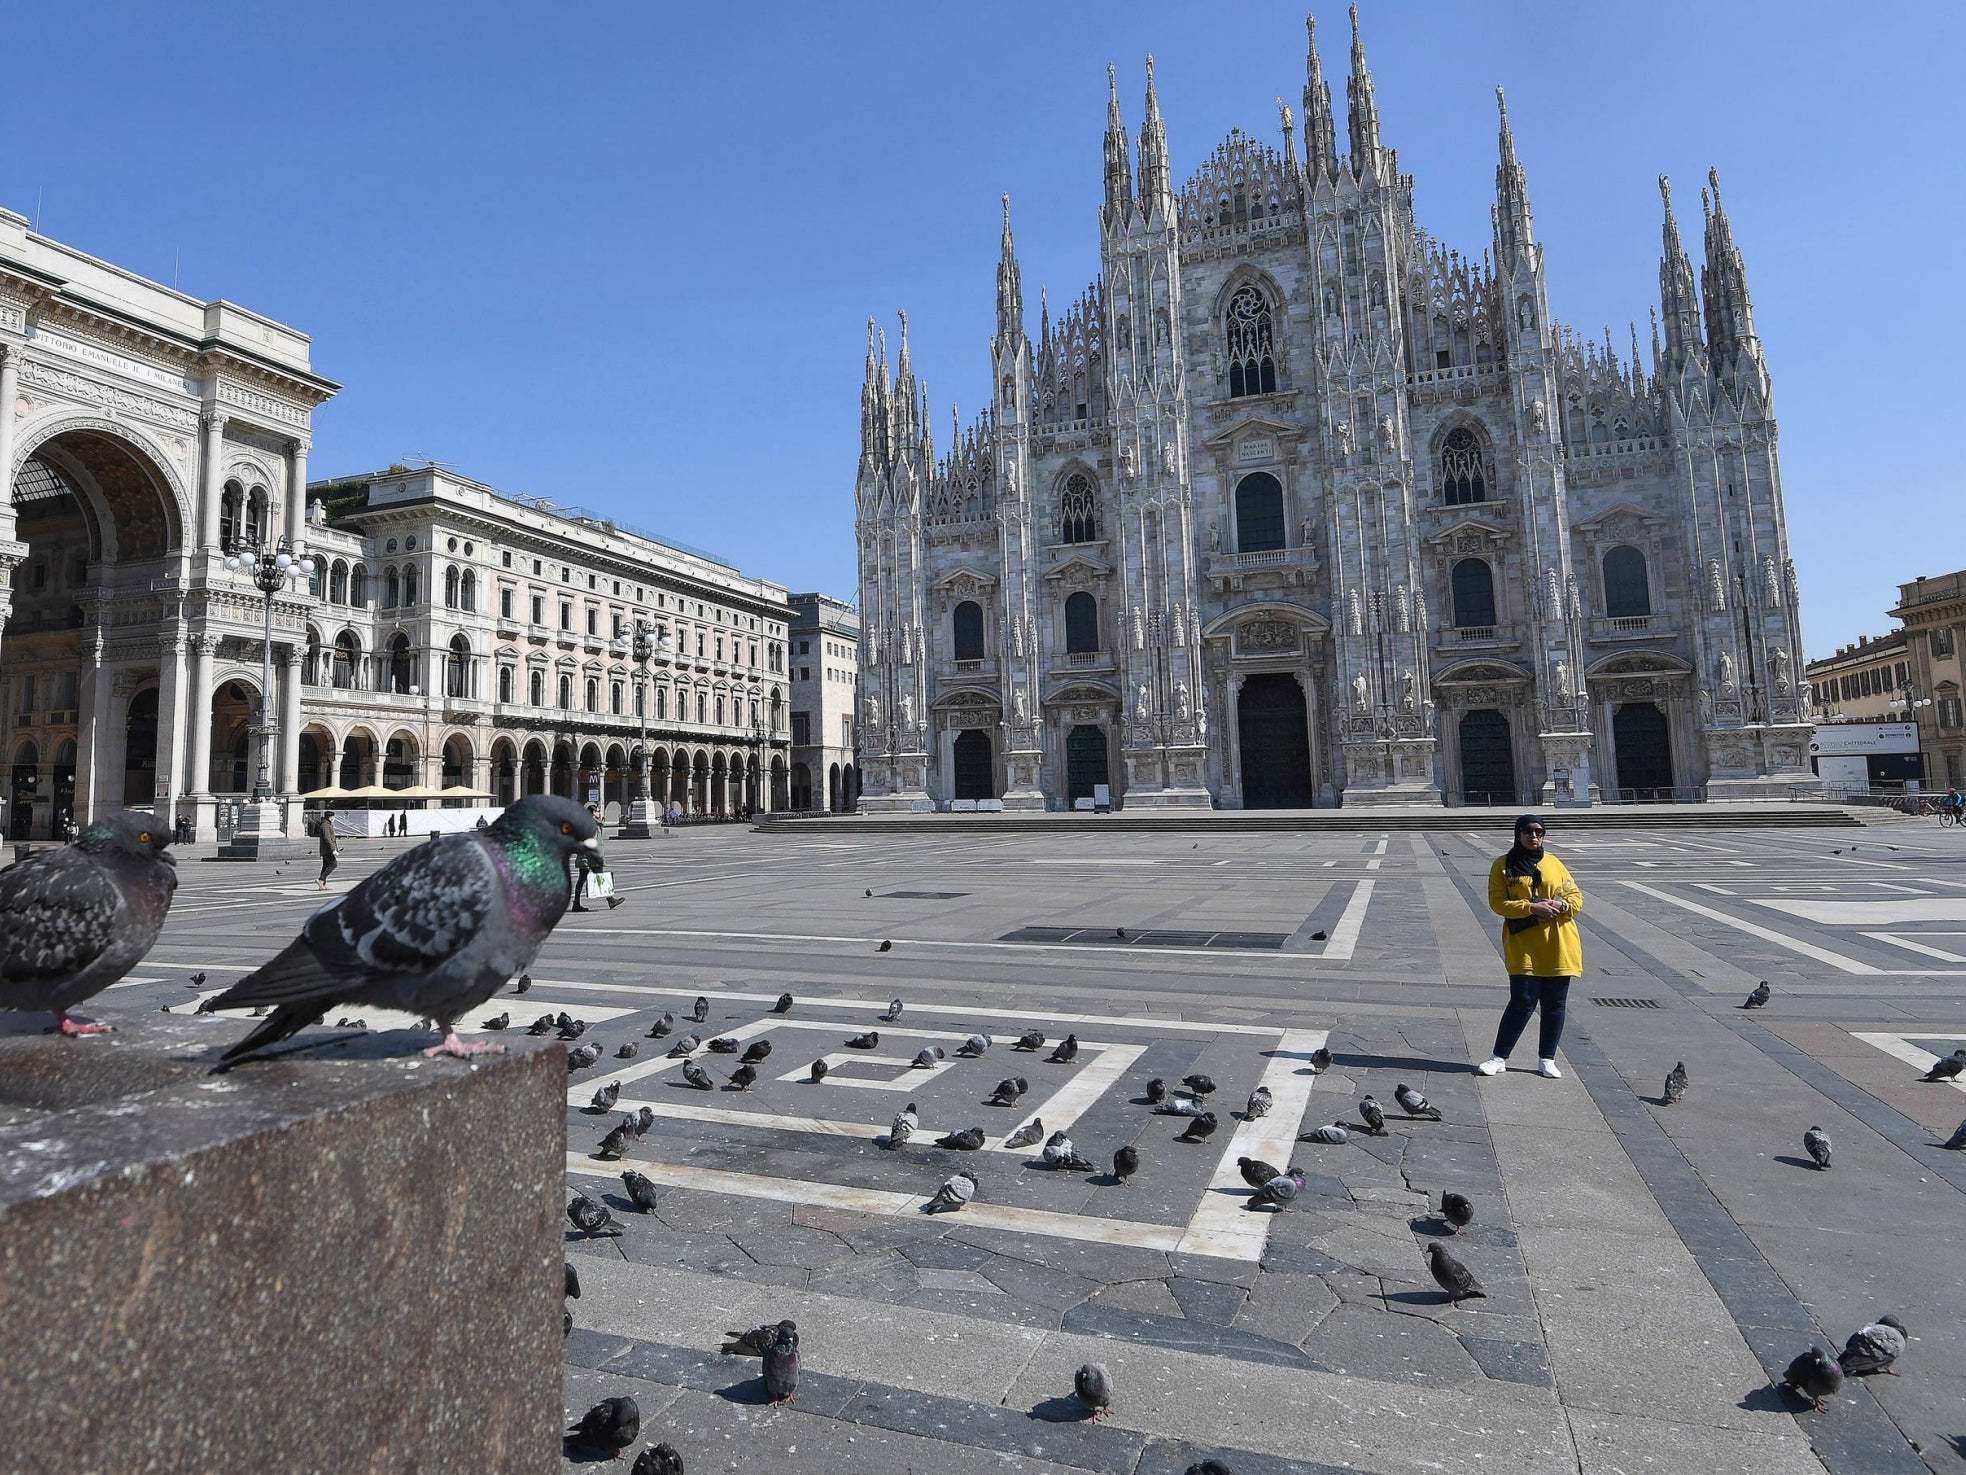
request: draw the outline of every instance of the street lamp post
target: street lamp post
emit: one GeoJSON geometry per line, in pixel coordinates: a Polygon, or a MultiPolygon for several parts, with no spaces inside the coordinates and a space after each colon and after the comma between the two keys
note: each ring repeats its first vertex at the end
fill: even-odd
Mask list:
{"type": "Polygon", "coordinates": [[[251,729],[257,740],[256,772],[251,797],[235,840],[236,848],[257,854],[260,840],[281,832],[278,808],[273,802],[270,768],[270,745],[277,728],[273,705],[272,670],[273,619],[275,596],[297,581],[311,579],[316,564],[301,540],[255,538],[235,542],[224,563],[228,570],[247,573],[264,597],[264,616],[261,681],[258,720],[251,729]]]}
{"type": "Polygon", "coordinates": [[[769,730],[764,702],[760,699],[750,718],[750,735],[758,766],[758,790],[754,800],[754,810],[770,810],[770,775],[768,770],[769,756],[767,749],[769,730]]]}
{"type": "Polygon", "coordinates": [[[649,668],[652,659],[668,665],[676,648],[675,638],[669,630],[647,619],[636,618],[630,649],[639,671],[638,707],[641,761],[636,793],[620,832],[622,838],[650,839],[659,823],[659,813],[650,792],[649,707],[650,703],[649,668]]]}

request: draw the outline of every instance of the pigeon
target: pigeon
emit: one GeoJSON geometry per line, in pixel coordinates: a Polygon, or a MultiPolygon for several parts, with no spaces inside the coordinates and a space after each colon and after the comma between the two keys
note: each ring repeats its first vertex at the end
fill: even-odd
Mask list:
{"type": "Polygon", "coordinates": [[[747,1090],[755,1083],[758,1073],[755,1065],[741,1064],[732,1074],[724,1089],[739,1092],[747,1090]]]}
{"type": "Polygon", "coordinates": [[[1936,1060],[1924,1076],[1919,1079],[1923,1082],[1941,1082],[1957,1079],[1966,1068],[1966,1047],[1954,1050],[1951,1056],[1936,1060]]]}
{"type": "Polygon", "coordinates": [[[1041,1031],[1031,1030],[1022,1034],[1013,1046],[1014,1050],[1030,1052],[1041,1049],[1046,1042],[1046,1036],[1041,1031]]]}
{"type": "Polygon", "coordinates": [[[1112,1170],[1114,1179],[1121,1184],[1126,1183],[1138,1170],[1140,1161],[1138,1151],[1129,1144],[1116,1149],[1113,1158],[1112,1170]]]}
{"type": "Polygon", "coordinates": [[[571,1041],[578,1038],[586,1032],[588,1025],[584,1020],[571,1019],[559,1026],[558,1035],[559,1039],[571,1041]]]}
{"type": "Polygon", "coordinates": [[[891,951],[893,946],[891,940],[883,940],[878,946],[876,950],[879,953],[886,953],[891,951]]]}
{"type": "Polygon", "coordinates": [[[1895,1315],[1885,1315],[1851,1335],[1837,1361],[1843,1373],[1849,1376],[1862,1376],[1880,1372],[1895,1375],[1894,1363],[1906,1350],[1909,1330],[1895,1315]]]}
{"type": "Polygon", "coordinates": [[[1433,1278],[1445,1293],[1450,1303],[1457,1304],[1466,1298],[1485,1298],[1485,1292],[1472,1273],[1440,1243],[1434,1242],[1425,1247],[1428,1266],[1433,1278]]]}
{"type": "Polygon", "coordinates": [[[1048,1063],[1070,1063],[1075,1060],[1079,1047],[1075,1034],[1068,1034],[1047,1058],[1048,1063]]]}
{"type": "Polygon", "coordinates": [[[193,974],[189,984],[190,988],[202,988],[208,980],[208,974],[202,970],[193,974]]]}
{"type": "Polygon", "coordinates": [[[1168,1092],[1165,1082],[1162,1078],[1153,1078],[1148,1081],[1144,1092],[1145,1100],[1150,1104],[1158,1104],[1166,1100],[1168,1092]]]}
{"type": "Polygon", "coordinates": [[[1231,1468],[1216,1460],[1211,1459],[1188,1466],[1182,1475],[1235,1475],[1231,1468]]]}
{"type": "Polygon", "coordinates": [[[1471,1224],[1474,1218],[1474,1207],[1472,1201],[1464,1194],[1450,1190],[1442,1194],[1441,1215],[1455,1233],[1471,1224]]]}
{"type": "Polygon", "coordinates": [[[616,1052],[616,1058],[625,1060],[634,1059],[639,1053],[639,1044],[634,1041],[629,1041],[622,1044],[616,1052]]]}
{"type": "MultiPolygon", "coordinates": [[[[178,887],[170,832],[146,815],[117,811],[84,826],[71,846],[34,852],[0,873],[0,1009],[53,1013],[59,1033],[68,1038],[108,1033],[108,1025],[71,1017],[69,1010],[121,980],[154,947],[178,887]]],[[[226,1007],[227,993],[213,998],[214,1007],[226,1007]]],[[[243,997],[234,1003],[249,1004],[264,1000],[243,997]]]]}
{"type": "Polygon", "coordinates": [[[1349,1139],[1349,1129],[1344,1122],[1334,1122],[1314,1128],[1308,1132],[1300,1134],[1298,1140],[1315,1142],[1328,1145],[1345,1145],[1349,1139]]]}
{"type": "Polygon", "coordinates": [[[1012,1106],[1028,1089],[1027,1081],[1021,1077],[1012,1077],[999,1081],[987,1104],[1005,1107],[1012,1106]]]}
{"type": "Polygon", "coordinates": [[[924,1212],[933,1213],[958,1211],[974,1200],[978,1192],[978,1181],[971,1173],[959,1172],[953,1175],[940,1186],[924,1207],[924,1212]]]}
{"type": "Polygon", "coordinates": [[[1185,1095],[1175,1095],[1159,1102],[1153,1109],[1155,1114],[1195,1117],[1202,1113],[1202,1103],[1196,1098],[1185,1095]]]}
{"type": "MultiPolygon", "coordinates": [[[[554,1028],[554,1022],[550,1016],[541,1016],[528,1027],[527,1033],[532,1036],[542,1036],[552,1032],[554,1028]]],[[[344,1019],[338,1023],[346,1024],[348,1020],[344,1019]]]]}
{"type": "Polygon", "coordinates": [[[697,1035],[691,1034],[684,1036],[673,1044],[667,1054],[667,1058],[676,1059],[688,1057],[698,1048],[701,1042],[697,1035]]]}
{"type": "Polygon", "coordinates": [[[936,1145],[948,1149],[964,1151],[972,1151],[980,1149],[985,1138],[983,1129],[974,1127],[946,1135],[936,1140],[936,1145]]]}
{"type": "Polygon", "coordinates": [[[901,998],[895,997],[890,1003],[887,1009],[878,1017],[880,1021],[892,1023],[901,1016],[904,1006],[901,998]]]}
{"type": "Polygon", "coordinates": [[[1806,1150],[1819,1170],[1827,1170],[1831,1167],[1832,1145],[1829,1136],[1818,1126],[1812,1126],[1804,1134],[1803,1142],[1806,1150]]]}
{"type": "Polygon", "coordinates": [[[581,1299],[581,1289],[577,1269],[571,1261],[565,1261],[565,1268],[564,1297],[568,1299],[581,1299]]]}
{"type": "Polygon", "coordinates": [[[1282,1174],[1283,1170],[1265,1161],[1249,1157],[1238,1157],[1237,1164],[1239,1173],[1245,1183],[1252,1188],[1258,1188],[1282,1174]]]}
{"type": "Polygon", "coordinates": [[[1739,1007],[1743,1009],[1754,1009],[1766,1006],[1771,996],[1772,991],[1769,983],[1765,980],[1760,982],[1747,998],[1745,1002],[1739,1007]]]}
{"type": "Polygon", "coordinates": [[[1966,1149],[1966,1119],[1960,1125],[1943,1145],[1945,1149],[1956,1150],[1966,1149]]]}
{"type": "Polygon", "coordinates": [[[636,1136],[631,1119],[615,1126],[606,1135],[596,1149],[594,1155],[599,1158],[614,1158],[623,1155],[636,1136]]]}
{"type": "Polygon", "coordinates": [[[562,1011],[553,1016],[555,1027],[559,1029],[566,1029],[571,1027],[573,1023],[572,1015],[562,1011]]]}
{"type": "Polygon", "coordinates": [[[738,1051],[741,1042],[733,1036],[716,1037],[709,1041],[706,1047],[709,1052],[722,1054],[733,1054],[738,1051]]]}
{"type": "Polygon", "coordinates": [[[1330,1069],[1333,1062],[1332,1052],[1326,1047],[1321,1046],[1312,1052],[1310,1059],[1310,1065],[1313,1073],[1318,1074],[1330,1069]]]}
{"type": "Polygon", "coordinates": [[[614,1219],[606,1206],[583,1195],[576,1195],[567,1208],[567,1216],[576,1228],[589,1237],[619,1237],[623,1231],[622,1226],[614,1219]]]}
{"type": "Polygon", "coordinates": [[[821,1058],[813,1061],[810,1067],[809,1079],[810,1083],[822,1083],[828,1074],[829,1068],[825,1060],[821,1058]]]}
{"type": "Polygon", "coordinates": [[[632,1204],[639,1211],[646,1214],[655,1212],[658,1202],[656,1187],[652,1181],[637,1171],[627,1170],[622,1173],[622,1181],[632,1204]]]}
{"type": "Polygon", "coordinates": [[[905,1144],[919,1127],[919,1119],[916,1104],[911,1101],[892,1121],[884,1146],[891,1149],[897,1148],[905,1144]]]}
{"type": "Polygon", "coordinates": [[[943,1059],[944,1053],[940,1046],[922,1049],[911,1062],[911,1069],[932,1069],[943,1059]]]}
{"type": "Polygon", "coordinates": [[[1834,1395],[1840,1390],[1844,1375],[1843,1369],[1819,1347],[1813,1347],[1797,1357],[1787,1366],[1781,1382],[1805,1398],[1817,1412],[1823,1410],[1823,1399],[1834,1395]]]}
{"type": "Polygon", "coordinates": [[[1077,1153],[1074,1145],[1066,1134],[1061,1131],[1052,1134],[1042,1150],[1040,1160],[1048,1167],[1056,1171],[1069,1171],[1090,1172],[1093,1165],[1077,1153]]]}
{"type": "Polygon", "coordinates": [[[707,1072],[693,1061],[685,1061],[681,1070],[682,1077],[691,1086],[697,1089],[707,1091],[715,1089],[712,1079],[707,1072]]]}
{"type": "Polygon", "coordinates": [[[1304,1187],[1305,1175],[1300,1169],[1293,1167],[1286,1172],[1276,1176],[1261,1186],[1244,1204],[1245,1209],[1253,1210],[1266,1207],[1284,1210],[1304,1187]]]}
{"type": "Polygon", "coordinates": [[[568,1069],[570,1074],[589,1068],[599,1061],[602,1051],[598,1042],[577,1047],[568,1053],[568,1069]]]}
{"type": "Polygon", "coordinates": [[[1372,1095],[1368,1093],[1359,1102],[1359,1114],[1368,1132],[1373,1136],[1386,1135],[1385,1119],[1383,1111],[1372,1095]]]}
{"type": "Polygon", "coordinates": [[[502,1013],[499,1015],[485,1020],[483,1024],[484,1029],[492,1031],[502,1031],[508,1029],[510,1022],[510,1013],[502,1013]]]}
{"type": "Polygon", "coordinates": [[[510,977],[531,962],[567,908],[575,867],[604,873],[598,825],[583,807],[550,795],[529,795],[509,807],[486,829],[441,835],[402,853],[311,916],[282,952],[219,996],[226,1007],[274,1004],[274,1014],[220,1056],[225,1066],[319,1021],[332,1005],[356,1002],[434,1018],[444,1038],[423,1054],[464,1058],[505,1048],[489,1041],[464,1042],[455,1031],[455,1019],[488,999],[510,977]]]}
{"type": "Polygon", "coordinates": [[[1687,1088],[1688,1078],[1683,1061],[1677,1063],[1667,1075],[1664,1088],[1663,1099],[1664,1104],[1678,1104],[1683,1098],[1687,1088]]]}
{"type": "Polygon", "coordinates": [[[870,899],[873,897],[873,893],[870,888],[865,888],[863,894],[865,899],[870,899]]]}
{"type": "Polygon", "coordinates": [[[1006,1149],[1019,1149],[1033,1145],[1044,1138],[1045,1131],[1041,1118],[1036,1118],[1024,1125],[1006,1137],[1002,1145],[1006,1149]]]}
{"type": "Polygon", "coordinates": [[[602,1451],[613,1459],[633,1444],[641,1432],[639,1407],[631,1396],[606,1398],[589,1410],[567,1436],[568,1442],[578,1448],[602,1451]]]}
{"type": "Polygon", "coordinates": [[[673,1013],[665,1012],[655,1022],[648,1031],[647,1038],[656,1039],[664,1038],[673,1031],[675,1022],[673,1013]]]}
{"type": "Polygon", "coordinates": [[[1328,933],[1324,930],[1319,930],[1311,933],[1311,940],[1321,942],[1328,941],[1328,933]]]}
{"type": "Polygon", "coordinates": [[[1103,1364],[1089,1363],[1079,1367],[1074,1375],[1074,1394],[1090,1419],[1096,1421],[1110,1411],[1112,1400],[1111,1378],[1103,1364]]]}
{"type": "Polygon", "coordinates": [[[1410,1117],[1440,1122],[1443,1118],[1440,1109],[1430,1104],[1424,1095],[1401,1082],[1395,1086],[1394,1096],[1401,1109],[1410,1117]]]}
{"type": "Polygon", "coordinates": [[[674,1446],[665,1441],[655,1445],[644,1448],[636,1458],[630,1475],[685,1475],[685,1467],[681,1456],[674,1446]]]}
{"type": "Polygon", "coordinates": [[[1268,1087],[1259,1085],[1249,1096],[1244,1113],[1245,1120],[1256,1120],[1267,1116],[1273,1107],[1273,1096],[1268,1087]]]}
{"type": "Polygon", "coordinates": [[[799,1370],[799,1339],[795,1325],[788,1321],[778,1325],[776,1342],[763,1353],[763,1375],[768,1401],[774,1404],[791,1402],[794,1398],[799,1370]]]}
{"type": "Polygon", "coordinates": [[[988,1035],[970,1035],[954,1054],[959,1058],[978,1058],[987,1051],[992,1042],[988,1035]]]}
{"type": "Polygon", "coordinates": [[[870,1031],[865,1033],[850,1037],[845,1043],[848,1048],[863,1050],[871,1050],[878,1047],[880,1037],[878,1031],[870,1031]]]}
{"type": "Polygon", "coordinates": [[[709,1008],[709,1002],[705,996],[698,996],[692,1008],[691,1018],[694,1023],[704,1023],[707,1019],[709,1008]]]}
{"type": "Polygon", "coordinates": [[[720,1348],[722,1354],[762,1358],[779,1339],[781,1332],[788,1330],[796,1335],[796,1323],[788,1319],[750,1329],[727,1331],[724,1335],[726,1339],[720,1348]]]}
{"type": "Polygon", "coordinates": [[[213,996],[200,1000],[194,1012],[199,1015],[216,1013],[217,1009],[217,994],[213,996]]]}
{"type": "Polygon", "coordinates": [[[1115,927],[1115,938],[1118,940],[1126,940],[1127,935],[1124,927],[1115,927]]]}
{"type": "Polygon", "coordinates": [[[1213,1113],[1204,1112],[1191,1120],[1183,1133],[1175,1140],[1187,1142],[1200,1142],[1206,1140],[1216,1130],[1217,1120],[1213,1113]]]}
{"type": "Polygon", "coordinates": [[[612,1110],[620,1094],[621,1082],[617,1080],[597,1089],[594,1093],[587,1110],[594,1114],[606,1114],[612,1110]]]}
{"type": "Polygon", "coordinates": [[[1194,1096],[1203,1097],[1213,1093],[1217,1087],[1211,1077],[1204,1074],[1191,1074],[1182,1078],[1181,1084],[1194,1096]]]}
{"type": "Polygon", "coordinates": [[[514,986],[514,994],[522,995],[529,991],[532,986],[533,981],[529,973],[521,973],[514,986]]]}
{"type": "Polygon", "coordinates": [[[655,1114],[652,1108],[645,1106],[639,1109],[636,1118],[636,1134],[638,1138],[645,1135],[653,1125],[655,1118],[655,1114]]]}
{"type": "Polygon", "coordinates": [[[771,1012],[778,1014],[787,1014],[794,1005],[794,996],[789,992],[784,992],[778,997],[773,1006],[771,1012]]]}
{"type": "Polygon", "coordinates": [[[758,1040],[749,1045],[740,1056],[740,1064],[758,1064],[768,1058],[774,1048],[769,1040],[758,1040]]]}

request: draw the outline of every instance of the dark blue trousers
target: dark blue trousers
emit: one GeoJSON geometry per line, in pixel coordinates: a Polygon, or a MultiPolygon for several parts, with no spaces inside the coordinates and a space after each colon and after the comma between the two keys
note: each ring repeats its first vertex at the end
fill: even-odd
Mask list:
{"type": "Polygon", "coordinates": [[[1540,1007],[1539,1059],[1553,1059],[1560,1042],[1566,1016],[1568,992],[1572,979],[1567,977],[1546,978],[1523,975],[1510,975],[1510,1000],[1500,1021],[1494,1051],[1495,1056],[1505,1058],[1511,1053],[1533,1013],[1540,1007]]]}

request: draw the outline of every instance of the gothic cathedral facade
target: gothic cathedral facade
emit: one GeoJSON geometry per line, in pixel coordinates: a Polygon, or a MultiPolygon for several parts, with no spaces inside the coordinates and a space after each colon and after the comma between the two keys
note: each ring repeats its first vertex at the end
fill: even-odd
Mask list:
{"type": "Polygon", "coordinates": [[[1502,107],[1491,247],[1479,259],[1445,248],[1416,223],[1412,180],[1385,144],[1354,7],[1345,155],[1311,26],[1300,143],[1291,109],[1282,109],[1280,149],[1235,131],[1177,191],[1150,62],[1135,168],[1116,90],[1109,89],[1099,278],[1031,343],[1005,197],[989,408],[938,452],[903,318],[895,371],[869,323],[856,499],[862,630],[861,730],[865,808],[1067,807],[1105,789],[1125,807],[1639,802],[1774,795],[1811,782],[1796,578],[1789,558],[1770,383],[1729,218],[1711,173],[1698,292],[1664,177],[1663,251],[1649,357],[1579,336],[1551,317],[1524,170],[1502,107]]]}

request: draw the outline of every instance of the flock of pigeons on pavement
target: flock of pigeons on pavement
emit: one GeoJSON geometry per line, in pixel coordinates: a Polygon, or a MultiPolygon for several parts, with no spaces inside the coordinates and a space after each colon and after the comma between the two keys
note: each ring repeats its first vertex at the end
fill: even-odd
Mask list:
{"type": "MultiPolygon", "coordinates": [[[[518,801],[484,830],[442,835],[401,854],[314,913],[282,951],[200,1008],[251,1008],[260,1022],[218,1057],[225,1070],[322,1021],[335,1006],[388,1008],[428,1019],[442,1037],[424,1055],[468,1058],[504,1047],[458,1037],[455,1023],[516,977],[524,993],[528,968],[567,908],[578,871],[602,872],[598,826],[584,807],[537,794],[518,801]]],[[[38,851],[0,873],[0,1008],[51,1013],[62,1036],[86,1037],[109,1029],[70,1012],[127,975],[155,946],[178,886],[169,833],[141,813],[118,813],[89,823],[70,846],[38,851]]],[[[1847,1377],[1893,1372],[1909,1337],[1902,1320],[1888,1315],[1852,1334],[1839,1358],[1813,1346],[1788,1365],[1783,1381],[1819,1411],[1847,1377]]],[[[668,1047],[689,1087],[707,1092],[720,1088],[700,1059],[727,1054],[739,1057],[722,1090],[743,1092],[753,1084],[773,1044],[687,1033],[668,1047]]],[[[730,1335],[723,1352],[761,1357],[769,1401],[790,1402],[800,1367],[797,1327],[787,1320],[730,1335]]],[[[1218,1128],[1211,1077],[1191,1073],[1173,1087],[1155,1078],[1141,1104],[1186,1122],[1174,1142],[1204,1143],[1218,1128]]],[[[567,1435],[572,1444],[618,1456],[639,1438],[640,1416],[632,1397],[598,1403],[567,1435]]],[[[1249,1211],[1286,1212],[1306,1185],[1303,1169],[1239,1157],[1249,1211]]],[[[1090,1173],[1094,1167],[1062,1129],[1050,1132],[1035,1118],[1004,1139],[1004,1148],[1040,1147],[1038,1162],[1054,1171],[1090,1173]]],[[[1452,1304],[1486,1294],[1467,1266],[1436,1240],[1426,1250],[1429,1272],[1452,1304]]],[[[1368,1094],[1359,1101],[1359,1122],[1333,1121],[1301,1134],[1302,1141],[1342,1146],[1352,1132],[1387,1133],[1385,1109],[1368,1094]]],[[[983,1178],[966,1168],[952,1173],[921,1205],[926,1213],[959,1212],[980,1197],[983,1178]]],[[[1101,1364],[1086,1364],[1075,1375],[1075,1396],[1090,1418],[1100,1418],[1113,1407],[1113,1380],[1101,1364]]],[[[588,1237],[623,1232],[605,1205],[578,1193],[566,1211],[577,1232],[588,1237]]],[[[595,1155],[616,1159],[653,1126],[654,1112],[644,1108],[609,1129],[595,1155]]],[[[643,1449],[633,1475],[680,1475],[684,1463],[671,1445],[643,1449]]],[[[894,1119],[881,1146],[899,1152],[922,1132],[918,1107],[911,1101],[894,1119]]],[[[1144,1169],[1139,1151],[1129,1143],[1113,1151],[1107,1185],[1124,1185],[1144,1169]]],[[[1409,1121],[1440,1121],[1443,1113],[1403,1082],[1393,1098],[1409,1121]]],[[[1451,1233],[1473,1223],[1476,1208],[1465,1195],[1447,1192],[1438,1212],[1451,1233]]],[[[644,1214],[658,1207],[656,1185],[631,1169],[621,1175],[631,1203],[644,1214]]],[[[579,1040],[585,1023],[562,1014],[540,1016],[527,1032],[579,1040]]],[[[989,1135],[976,1124],[933,1138],[938,1149],[975,1152],[989,1135]]],[[[1966,1072],[1966,1047],[1934,1062],[1921,1081],[1953,1081],[1966,1072]]],[[[1030,1088],[1025,1075],[1000,1079],[985,1102],[1012,1108],[1030,1088]]],[[[1812,1125],[1803,1144],[1819,1171],[1831,1168],[1830,1137],[1812,1125]]],[[[603,1047],[591,1040],[569,1051],[569,1074],[596,1066],[603,1047]]],[[[1681,1103],[1689,1086],[1683,1061],[1666,1078],[1661,1105],[1681,1103]]],[[[1007,1048],[1034,1060],[1050,1041],[1032,1029],[1007,1048]]],[[[621,1087],[613,1082],[594,1091],[590,1112],[611,1115],[621,1087]]],[[[1273,1108],[1270,1091],[1258,1085],[1240,1115],[1260,1119],[1273,1108]]],[[[996,1042],[978,1033],[955,1049],[957,1059],[980,1059],[996,1042]]],[[[1070,1066],[1081,1048],[1070,1033],[1043,1060],[1070,1066]]],[[[912,1067],[932,1071],[946,1059],[940,1046],[917,1053],[912,1067]]],[[[658,1041],[674,1033],[677,1021],[665,1012],[647,1033],[658,1041]]],[[[845,1040],[852,1051],[878,1048],[878,1029],[845,1040]]],[[[1332,1052],[1321,1046],[1308,1062],[1314,1075],[1332,1066],[1332,1052]]],[[[1765,1008],[1773,991],[1763,982],[1741,1007],[1765,1008]]],[[[1187,1475],[1230,1475],[1218,1462],[1192,1466],[1187,1475]]],[[[690,1022],[707,1023],[709,1000],[697,998],[690,1022]]],[[[567,1264],[566,1297],[579,1296],[578,1275],[567,1264]]],[[[1944,1145],[1966,1150],[1966,1121],[1944,1145]]],[[[904,1010],[898,997],[879,1020],[892,1023],[904,1010]]],[[[807,1079],[825,1080],[824,1058],[813,1061],[807,1079]]],[[[773,1007],[782,1016],[795,1006],[788,992],[773,1007]]],[[[640,1047],[630,1040],[615,1058],[633,1059],[640,1047]]],[[[510,1026],[509,1014],[487,1021],[493,1030],[510,1026]]]]}

